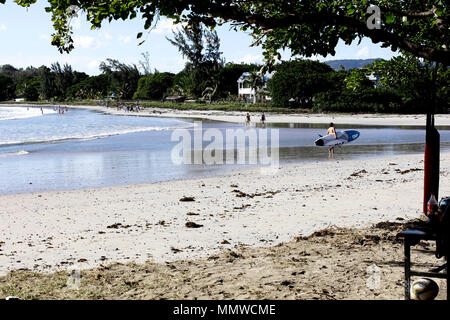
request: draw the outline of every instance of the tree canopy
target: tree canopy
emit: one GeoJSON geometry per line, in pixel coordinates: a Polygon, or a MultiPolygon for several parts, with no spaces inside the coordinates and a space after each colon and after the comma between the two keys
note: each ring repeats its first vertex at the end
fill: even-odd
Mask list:
{"type": "Polygon", "coordinates": [[[164,98],[167,94],[168,90],[172,87],[174,79],[174,74],[167,72],[158,73],[160,72],[152,74],[139,78],[137,90],[132,98],[136,99],[159,100],[164,98]]]}
{"type": "Polygon", "coordinates": [[[114,59],[108,59],[100,64],[100,70],[110,78],[111,88],[117,96],[122,99],[131,99],[138,86],[138,82],[140,77],[140,73],[137,66],[134,64],[129,65],[114,59]]]}
{"type": "Polygon", "coordinates": [[[224,62],[221,57],[220,46],[220,40],[216,32],[208,30],[202,23],[195,23],[189,27],[184,27],[181,31],[173,32],[173,39],[167,37],[168,41],[177,48],[188,61],[185,66],[185,74],[189,79],[181,83],[177,82],[179,86],[183,87],[184,91],[196,97],[201,97],[207,88],[216,88],[218,85],[218,75],[222,67],[224,62]]]}
{"type": "MultiPolygon", "coordinates": [[[[125,20],[141,17],[144,22],[144,29],[150,30],[162,15],[179,22],[186,22],[190,24],[201,22],[210,27],[229,22],[236,29],[250,31],[255,40],[254,44],[261,44],[267,61],[272,61],[278,54],[278,49],[289,48],[293,54],[305,56],[334,54],[337,44],[340,39],[349,45],[353,40],[368,37],[375,43],[379,43],[394,50],[400,49],[427,60],[440,62],[450,66],[450,20],[446,0],[376,0],[369,2],[365,0],[309,0],[295,1],[273,0],[250,0],[246,1],[236,0],[190,0],[114,1],[49,0],[46,11],[52,14],[53,26],[55,30],[52,39],[52,44],[58,47],[61,52],[69,52],[74,48],[70,23],[73,17],[81,11],[86,13],[86,18],[93,28],[100,28],[102,23],[120,19],[125,20]],[[381,16],[375,16],[374,4],[379,10],[381,16]]],[[[37,0],[15,0],[20,5],[26,7],[34,4],[37,0]]],[[[139,31],[136,38],[141,38],[143,33],[139,31]]]]}
{"type": "Polygon", "coordinates": [[[334,72],[332,68],[325,64],[317,61],[307,60],[295,60],[281,63],[276,68],[276,72],[273,77],[269,80],[268,85],[274,104],[285,107],[289,105],[289,100],[293,99],[298,106],[305,107],[311,107],[313,98],[317,93],[329,90],[333,85],[331,76],[334,72]]]}

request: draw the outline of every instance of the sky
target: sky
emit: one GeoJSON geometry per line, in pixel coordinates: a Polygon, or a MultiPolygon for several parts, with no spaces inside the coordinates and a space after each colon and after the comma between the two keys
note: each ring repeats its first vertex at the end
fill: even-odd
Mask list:
{"type": "MultiPolygon", "coordinates": [[[[48,2],[44,0],[38,0],[36,4],[27,9],[19,6],[11,0],[7,0],[5,5],[0,5],[0,65],[10,64],[17,68],[25,68],[31,66],[38,67],[42,65],[50,66],[53,62],[69,63],[75,70],[85,72],[90,75],[96,75],[100,73],[99,64],[109,58],[115,59],[128,64],[137,63],[142,59],[141,53],[149,52],[151,67],[161,72],[178,72],[182,70],[186,62],[176,48],[167,41],[166,37],[171,37],[173,32],[177,27],[169,20],[162,18],[152,31],[148,32],[144,30],[144,20],[136,18],[132,20],[122,21],[105,22],[100,29],[92,30],[83,13],[72,22],[74,33],[75,49],[69,54],[60,54],[56,47],[52,46],[50,36],[53,31],[51,15],[43,10],[48,2]],[[135,39],[137,33],[144,31],[142,39],[135,39]],[[138,47],[138,43],[145,38],[146,42],[138,47]]],[[[221,49],[226,62],[263,63],[262,49],[258,47],[251,47],[252,39],[247,32],[230,30],[230,25],[224,25],[216,29],[221,42],[221,49]]],[[[326,57],[318,56],[313,58],[320,61],[340,59],[357,59],[380,58],[388,59],[397,54],[388,49],[372,43],[370,39],[363,39],[359,46],[355,41],[350,47],[340,42],[337,47],[335,56],[330,55],[326,57]]],[[[282,52],[282,58],[287,60],[291,57],[289,52],[282,52]]]]}

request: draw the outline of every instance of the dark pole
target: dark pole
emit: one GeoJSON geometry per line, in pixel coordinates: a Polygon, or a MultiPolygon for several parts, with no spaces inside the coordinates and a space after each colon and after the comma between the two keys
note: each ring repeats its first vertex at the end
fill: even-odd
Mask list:
{"type": "Polygon", "coordinates": [[[434,125],[434,114],[436,111],[436,76],[438,65],[436,62],[432,75],[432,81],[431,104],[430,110],[427,112],[426,127],[426,138],[424,164],[424,189],[423,212],[426,213],[427,209],[427,202],[429,201],[431,194],[434,194],[438,201],[439,183],[440,159],[440,135],[434,125]]]}

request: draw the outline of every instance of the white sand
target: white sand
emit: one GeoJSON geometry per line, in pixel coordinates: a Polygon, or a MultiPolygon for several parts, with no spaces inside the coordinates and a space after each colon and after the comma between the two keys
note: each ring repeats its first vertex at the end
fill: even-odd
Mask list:
{"type": "MultiPolygon", "coordinates": [[[[75,263],[80,269],[114,261],[170,261],[181,259],[203,257],[222,249],[244,244],[250,246],[272,246],[329,226],[364,227],[376,222],[421,217],[423,190],[423,155],[404,155],[372,159],[352,161],[348,160],[326,161],[284,166],[274,175],[262,175],[260,169],[245,170],[218,177],[199,179],[70,191],[42,192],[37,193],[0,196],[1,210],[0,239],[0,274],[5,274],[9,270],[24,268],[40,271],[64,269],[75,263]],[[184,226],[189,220],[204,226],[195,230],[184,226]],[[182,196],[195,196],[195,202],[179,202],[182,196]],[[232,190],[239,190],[248,194],[257,194],[252,197],[237,197],[238,193],[232,190]],[[120,222],[124,226],[116,229],[106,227],[120,222]],[[225,239],[231,244],[220,244],[225,239]],[[410,169],[421,169],[407,172],[400,172],[410,169]],[[160,220],[165,220],[164,225],[158,224],[160,220]],[[199,215],[187,215],[188,211],[199,215]],[[172,248],[183,250],[176,253],[172,248]],[[78,263],[79,258],[88,260],[78,263]]],[[[450,195],[450,182],[447,177],[450,167],[450,153],[442,153],[441,158],[441,195],[450,195]]]]}

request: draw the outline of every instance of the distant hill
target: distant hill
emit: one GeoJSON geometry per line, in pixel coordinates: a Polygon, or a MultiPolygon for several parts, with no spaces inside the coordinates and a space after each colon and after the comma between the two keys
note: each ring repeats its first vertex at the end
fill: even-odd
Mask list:
{"type": "Polygon", "coordinates": [[[376,60],[383,60],[380,58],[376,58],[374,59],[351,59],[333,60],[325,61],[323,62],[336,70],[340,70],[341,69],[341,65],[347,70],[351,69],[364,67],[365,65],[373,63],[376,60]]]}

